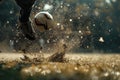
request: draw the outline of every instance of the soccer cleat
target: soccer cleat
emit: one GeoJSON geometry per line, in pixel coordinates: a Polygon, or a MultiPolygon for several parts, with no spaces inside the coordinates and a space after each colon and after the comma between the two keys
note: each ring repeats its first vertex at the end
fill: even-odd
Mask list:
{"type": "Polygon", "coordinates": [[[22,31],[22,32],[25,36],[27,39],[31,40],[35,40],[36,39],[35,34],[34,28],[31,26],[31,22],[29,21],[27,22],[26,22],[22,23],[24,22],[20,23],[20,27],[22,31]]]}

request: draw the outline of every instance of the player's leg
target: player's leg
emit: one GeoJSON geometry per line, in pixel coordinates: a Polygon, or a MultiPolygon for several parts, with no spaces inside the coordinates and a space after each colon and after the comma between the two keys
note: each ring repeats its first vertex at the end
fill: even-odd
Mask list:
{"type": "Polygon", "coordinates": [[[20,21],[20,28],[21,28],[23,33],[28,39],[33,40],[35,39],[35,33],[33,29],[29,20],[30,13],[32,8],[33,3],[34,5],[35,0],[15,0],[16,2],[20,7],[21,8],[20,13],[19,19],[20,21]]]}

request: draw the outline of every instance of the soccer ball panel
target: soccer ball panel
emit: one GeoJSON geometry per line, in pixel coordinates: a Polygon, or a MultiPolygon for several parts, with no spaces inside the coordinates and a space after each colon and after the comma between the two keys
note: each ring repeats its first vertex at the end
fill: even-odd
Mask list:
{"type": "Polygon", "coordinates": [[[54,27],[54,22],[53,17],[50,13],[46,12],[40,12],[36,14],[34,18],[34,24],[35,28],[41,32],[45,32],[43,31],[48,30],[54,27]]]}

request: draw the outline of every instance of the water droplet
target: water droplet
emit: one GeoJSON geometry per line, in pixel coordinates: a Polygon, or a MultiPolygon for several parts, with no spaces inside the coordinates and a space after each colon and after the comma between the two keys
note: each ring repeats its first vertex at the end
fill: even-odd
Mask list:
{"type": "Polygon", "coordinates": [[[109,73],[107,72],[105,73],[104,74],[105,77],[109,76],[109,73]]]}
{"type": "Polygon", "coordinates": [[[13,11],[11,9],[10,14],[13,14],[13,11]]]}
{"type": "Polygon", "coordinates": [[[76,67],[74,67],[74,70],[78,70],[78,68],[76,67]]]}
{"type": "Polygon", "coordinates": [[[99,40],[99,42],[104,42],[104,41],[103,37],[100,37],[99,40]]]}
{"type": "Polygon", "coordinates": [[[61,23],[57,23],[57,26],[61,25],[59,24],[61,23]]]}
{"type": "Polygon", "coordinates": [[[70,22],[72,22],[72,19],[69,19],[70,22]]]}

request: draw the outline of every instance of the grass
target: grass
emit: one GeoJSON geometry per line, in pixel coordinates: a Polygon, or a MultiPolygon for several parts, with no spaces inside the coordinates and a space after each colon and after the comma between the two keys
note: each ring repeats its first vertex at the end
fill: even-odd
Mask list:
{"type": "MultiPolygon", "coordinates": [[[[2,61],[1,59],[0,68],[0,80],[120,80],[120,55],[118,54],[101,54],[103,55],[97,54],[67,54],[64,59],[66,59],[62,62],[53,62],[48,60],[48,56],[42,56],[38,55],[38,54],[35,56],[27,54],[26,53],[27,58],[28,56],[30,60],[25,60],[21,60],[20,57],[21,57],[23,59],[24,57],[20,55],[18,56],[20,56],[19,58],[10,60],[2,61]],[[39,61],[34,61],[36,60],[36,56],[39,57],[37,59],[39,61]],[[43,57],[45,58],[42,58],[43,57]]],[[[3,59],[5,60],[5,58],[3,59]]],[[[7,57],[6,59],[8,59],[7,57]]]]}

